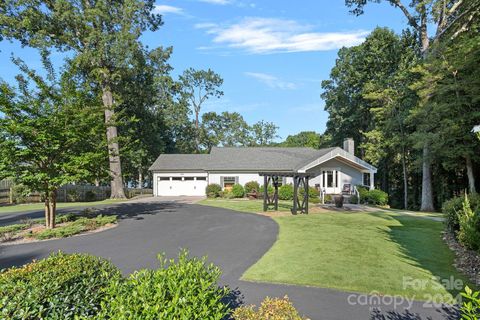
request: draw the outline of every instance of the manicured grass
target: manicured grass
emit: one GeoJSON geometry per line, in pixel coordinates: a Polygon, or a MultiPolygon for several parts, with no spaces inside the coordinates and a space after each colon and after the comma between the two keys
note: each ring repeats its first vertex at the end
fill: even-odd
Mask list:
{"type": "MultiPolygon", "coordinates": [[[[199,202],[199,204],[217,207],[220,207],[238,211],[250,212],[257,213],[263,211],[263,200],[256,200],[234,199],[229,200],[225,199],[206,199],[199,202]]],[[[279,211],[289,211],[292,207],[292,201],[285,201],[279,200],[279,211]]]]}
{"type": "MultiPolygon", "coordinates": [[[[0,206],[0,214],[5,213],[12,213],[28,211],[40,210],[44,209],[44,203],[35,203],[33,204],[23,204],[7,206],[0,206]]],[[[99,205],[109,204],[113,204],[123,202],[126,200],[118,200],[106,199],[108,200],[89,202],[79,202],[57,203],[57,209],[73,207],[91,207],[99,205]]]]}
{"type": "MultiPolygon", "coordinates": [[[[393,211],[387,213],[381,212],[342,213],[336,212],[272,218],[281,226],[278,239],[271,249],[242,276],[244,280],[315,286],[366,293],[377,292],[382,294],[407,296],[419,300],[429,300],[432,296],[437,300],[446,301],[457,294],[456,289],[445,289],[435,277],[447,280],[452,276],[465,282],[465,278],[457,272],[453,266],[454,255],[442,240],[443,223],[429,219],[398,214],[393,211]],[[412,280],[423,281],[426,285],[412,286],[412,280]]],[[[261,211],[261,201],[256,201],[206,200],[203,204],[223,207],[241,211],[256,212],[261,211]]]]}

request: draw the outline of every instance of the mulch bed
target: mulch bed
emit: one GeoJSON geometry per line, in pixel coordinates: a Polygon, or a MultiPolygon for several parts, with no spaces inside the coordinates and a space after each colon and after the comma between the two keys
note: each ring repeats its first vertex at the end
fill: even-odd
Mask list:
{"type": "Polygon", "coordinates": [[[444,240],[456,256],[454,266],[463,273],[468,276],[471,281],[478,286],[480,286],[480,254],[475,251],[464,248],[461,244],[460,245],[452,233],[448,232],[443,232],[443,238],[444,240]]]}

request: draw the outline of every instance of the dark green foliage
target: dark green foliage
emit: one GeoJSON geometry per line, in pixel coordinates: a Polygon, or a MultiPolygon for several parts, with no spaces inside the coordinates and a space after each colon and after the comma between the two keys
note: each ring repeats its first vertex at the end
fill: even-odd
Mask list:
{"type": "Polygon", "coordinates": [[[211,198],[219,197],[222,190],[222,187],[218,184],[213,183],[206,186],[206,195],[211,198]]]}
{"type": "MultiPolygon", "coordinates": [[[[463,203],[465,198],[463,194],[462,196],[455,197],[445,202],[442,207],[442,212],[444,215],[446,228],[451,232],[457,233],[460,229],[460,226],[458,217],[458,213],[463,210],[463,203]]],[[[480,212],[480,194],[471,194],[468,196],[471,209],[475,212],[480,212]]]]}
{"type": "Polygon", "coordinates": [[[19,268],[12,268],[0,273],[0,318],[8,320],[23,319],[72,319],[76,316],[85,317],[91,317],[97,314],[109,283],[120,278],[120,271],[108,261],[104,259],[85,254],[72,254],[56,253],[45,259],[31,263],[19,268]]]}
{"type": "Polygon", "coordinates": [[[279,145],[287,147],[309,147],[317,149],[322,148],[329,147],[331,142],[331,136],[327,135],[323,135],[319,133],[312,131],[303,131],[299,133],[294,135],[289,135],[284,142],[280,143],[279,145]]]}
{"type": "Polygon", "coordinates": [[[97,319],[114,319],[119,320],[134,319],[151,320],[162,319],[166,320],[175,319],[204,320],[202,319],[221,320],[230,314],[229,308],[224,300],[229,293],[229,289],[218,287],[217,283],[221,273],[220,269],[212,264],[207,265],[206,259],[190,258],[184,250],[179,256],[177,261],[173,260],[167,260],[159,256],[160,266],[155,270],[143,270],[136,272],[126,279],[114,280],[106,292],[106,297],[102,304],[102,309],[97,319]]]}
{"type": "Polygon", "coordinates": [[[359,200],[357,195],[351,195],[349,200],[351,204],[357,204],[359,200]]]}
{"type": "Polygon", "coordinates": [[[244,187],[245,191],[246,194],[251,193],[257,191],[255,192],[260,192],[260,186],[258,182],[256,181],[250,181],[246,183],[244,187]]]}
{"type": "Polygon", "coordinates": [[[282,185],[279,189],[278,194],[280,200],[292,200],[293,198],[293,185],[291,184],[284,184],[286,185],[282,185]]]}
{"type": "Polygon", "coordinates": [[[238,184],[236,184],[232,186],[231,192],[234,198],[243,198],[245,194],[245,191],[242,185],[238,184]]]}
{"type": "Polygon", "coordinates": [[[97,197],[96,196],[95,192],[94,192],[91,190],[85,192],[85,201],[89,202],[94,201],[95,201],[97,197]]]}
{"type": "Polygon", "coordinates": [[[30,191],[29,188],[22,184],[14,184],[11,188],[12,195],[11,195],[13,202],[17,204],[26,203],[29,195],[30,195],[30,191]]]}

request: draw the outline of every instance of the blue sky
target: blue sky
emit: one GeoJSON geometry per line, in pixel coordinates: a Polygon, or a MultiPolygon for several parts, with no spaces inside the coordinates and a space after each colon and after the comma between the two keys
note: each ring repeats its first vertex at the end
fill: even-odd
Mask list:
{"type": "MultiPolygon", "coordinates": [[[[399,11],[387,4],[368,4],[364,16],[356,17],[349,13],[342,0],[312,0],[306,1],[262,0],[158,0],[155,11],[163,14],[164,25],[158,32],[145,34],[141,40],[151,48],[159,46],[174,46],[171,62],[175,76],[188,67],[200,69],[210,68],[224,77],[224,96],[217,100],[209,100],[202,111],[239,111],[250,124],[263,119],[275,123],[280,127],[279,133],[282,138],[305,130],[324,131],[328,115],[324,110],[324,103],[321,99],[321,81],[328,78],[330,70],[334,64],[339,47],[356,45],[362,42],[366,35],[377,26],[387,26],[398,32],[406,25],[406,20],[399,11]]],[[[21,47],[17,44],[3,41],[0,45],[0,77],[9,82],[13,81],[17,68],[8,60],[12,52],[26,61],[33,68],[40,66],[37,51],[21,47]]]]}

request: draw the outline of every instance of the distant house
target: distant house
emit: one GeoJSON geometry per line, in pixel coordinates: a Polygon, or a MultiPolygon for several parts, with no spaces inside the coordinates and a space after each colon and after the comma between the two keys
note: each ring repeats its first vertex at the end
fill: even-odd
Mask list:
{"type": "MultiPolygon", "coordinates": [[[[311,173],[310,185],[316,187],[319,191],[324,190],[326,194],[336,194],[341,193],[345,185],[365,185],[373,190],[374,184],[374,173],[378,172],[375,167],[353,155],[354,146],[353,139],[346,139],[344,143],[344,149],[336,147],[317,150],[312,148],[264,147],[214,147],[209,154],[161,154],[150,168],[153,174],[154,196],[196,196],[205,195],[205,186],[212,183],[220,184],[223,189],[228,189],[237,183],[243,185],[250,181],[258,181],[261,186],[264,180],[258,173],[273,172],[286,172],[311,173]]],[[[292,183],[292,178],[284,177],[282,183],[292,183]]]]}

